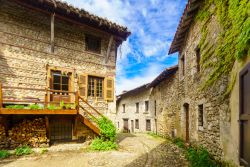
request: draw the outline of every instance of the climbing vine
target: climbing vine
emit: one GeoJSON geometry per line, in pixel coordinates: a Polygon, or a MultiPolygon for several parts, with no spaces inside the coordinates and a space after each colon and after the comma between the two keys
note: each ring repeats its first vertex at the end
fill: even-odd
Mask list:
{"type": "Polygon", "coordinates": [[[250,0],[205,0],[201,9],[196,16],[196,20],[202,22],[202,30],[201,28],[202,36],[199,45],[201,51],[202,57],[201,64],[204,69],[212,67],[212,71],[208,78],[204,84],[203,89],[208,87],[214,84],[220,78],[225,74],[229,74],[232,70],[235,61],[240,61],[244,59],[247,55],[250,56],[250,0]],[[211,43],[208,36],[209,30],[208,25],[210,21],[214,16],[219,20],[220,26],[221,31],[217,39],[216,43],[211,43]]]}

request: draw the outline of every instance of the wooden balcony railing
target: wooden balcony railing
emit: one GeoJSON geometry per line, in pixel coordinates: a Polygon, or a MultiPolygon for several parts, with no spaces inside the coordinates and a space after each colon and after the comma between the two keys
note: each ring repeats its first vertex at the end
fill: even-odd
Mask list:
{"type": "MultiPolygon", "coordinates": [[[[46,88],[44,89],[31,88],[23,87],[3,86],[0,82],[0,107],[1,111],[6,111],[7,113],[7,109],[3,107],[5,106],[3,105],[10,104],[43,104],[43,109],[38,109],[41,110],[46,110],[45,113],[49,113],[48,108],[49,105],[54,105],[58,106],[62,101],[51,101],[49,100],[49,96],[54,94],[58,95],[63,94],[72,95],[72,99],[74,99],[74,102],[73,100],[69,102],[64,102],[65,105],[71,104],[72,105],[76,104],[75,105],[75,109],[71,109],[78,112],[79,106],[78,107],[79,101],[78,96],[78,92],[68,91],[64,91],[49,89],[46,88]],[[9,96],[4,96],[4,91],[6,90],[23,90],[40,92],[44,92],[44,99],[39,98],[35,97],[26,97],[20,98],[9,96]]],[[[65,110],[65,112],[71,110],[63,108],[59,110],[65,110]]],[[[58,112],[61,113],[63,113],[63,111],[58,112]]],[[[26,110],[28,109],[24,109],[22,111],[26,110]]],[[[72,112],[67,112],[70,113],[72,112]]]]}

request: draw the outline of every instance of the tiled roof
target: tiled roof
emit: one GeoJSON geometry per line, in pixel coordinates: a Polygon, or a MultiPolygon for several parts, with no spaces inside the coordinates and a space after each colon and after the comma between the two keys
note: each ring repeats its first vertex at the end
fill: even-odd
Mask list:
{"type": "Polygon", "coordinates": [[[88,12],[86,10],[77,8],[65,2],[63,2],[59,0],[15,0],[16,2],[30,5],[33,7],[37,8],[51,12],[55,12],[56,15],[60,15],[81,23],[87,24],[88,25],[108,32],[118,36],[124,39],[125,39],[131,34],[126,27],[119,25],[108,20],[95,15],[88,12]]]}
{"type": "Polygon", "coordinates": [[[154,87],[158,85],[160,83],[166,79],[170,78],[172,76],[177,72],[178,68],[177,64],[176,66],[175,66],[168,68],[167,68],[158,76],[147,86],[152,87],[154,87]]]}
{"type": "Polygon", "coordinates": [[[167,68],[158,76],[151,82],[147,84],[145,84],[136,88],[125,92],[117,96],[117,101],[118,101],[122,98],[128,96],[133,95],[140,92],[151,88],[156,86],[160,83],[166,79],[170,78],[171,77],[176,73],[178,69],[178,65],[174,66],[169,68],[167,68]]]}
{"type": "Polygon", "coordinates": [[[171,45],[169,50],[169,54],[176,53],[174,52],[180,51],[182,45],[183,45],[185,38],[186,35],[197,11],[199,8],[199,7],[203,0],[188,0],[188,2],[185,9],[184,10],[183,14],[179,23],[178,27],[171,45]]]}

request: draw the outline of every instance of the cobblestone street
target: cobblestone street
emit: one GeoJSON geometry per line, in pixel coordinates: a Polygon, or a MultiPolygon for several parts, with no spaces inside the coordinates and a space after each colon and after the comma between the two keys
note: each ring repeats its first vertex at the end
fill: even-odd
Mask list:
{"type": "MultiPolygon", "coordinates": [[[[70,148],[71,151],[65,151],[67,148],[63,149],[64,151],[58,152],[50,151],[48,153],[41,155],[33,155],[17,159],[11,158],[0,162],[0,166],[13,167],[47,167],[51,166],[58,167],[90,167],[94,166],[115,167],[122,167],[120,166],[129,167],[183,167],[188,166],[186,161],[181,151],[176,146],[169,142],[164,139],[158,137],[154,137],[144,134],[119,134],[118,138],[119,146],[119,150],[115,151],[99,152],[92,152],[84,151],[84,149],[76,151],[72,151],[72,144],[70,148]]],[[[69,147],[68,143],[65,147],[69,147]]],[[[61,144],[60,147],[64,147],[61,144]]]]}

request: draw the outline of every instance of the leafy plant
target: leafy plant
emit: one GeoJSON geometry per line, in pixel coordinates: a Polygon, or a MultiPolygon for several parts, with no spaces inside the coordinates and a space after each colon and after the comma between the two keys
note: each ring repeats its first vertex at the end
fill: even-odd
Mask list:
{"type": "Polygon", "coordinates": [[[9,152],[5,150],[0,150],[0,159],[3,159],[9,157],[11,155],[10,152],[9,152]]]}
{"type": "Polygon", "coordinates": [[[42,109],[42,108],[40,105],[36,104],[31,104],[26,108],[29,109],[33,110],[42,109]]]}
{"type": "Polygon", "coordinates": [[[17,147],[15,150],[15,155],[19,156],[23,155],[27,155],[33,153],[32,149],[28,146],[26,144],[25,146],[17,147]]]}
{"type": "Polygon", "coordinates": [[[5,107],[8,109],[25,109],[25,106],[23,105],[9,105],[5,107]]]}
{"type": "Polygon", "coordinates": [[[91,149],[95,150],[104,151],[111,150],[119,148],[118,147],[117,143],[116,143],[112,141],[104,141],[103,139],[99,138],[95,138],[92,142],[90,146],[91,146],[91,149]]]}
{"type": "Polygon", "coordinates": [[[105,141],[107,140],[110,141],[114,142],[116,138],[116,128],[112,122],[112,121],[107,118],[103,117],[97,120],[98,127],[99,126],[101,138],[105,141]]]}
{"type": "Polygon", "coordinates": [[[185,148],[186,147],[184,141],[180,138],[176,138],[173,140],[173,144],[174,143],[180,148],[185,148]]]}
{"type": "Polygon", "coordinates": [[[162,137],[157,134],[153,132],[148,132],[147,134],[155,138],[157,138],[162,137]]]}
{"type": "Polygon", "coordinates": [[[190,162],[191,167],[214,167],[219,166],[213,158],[205,148],[201,147],[189,147],[186,152],[186,157],[189,162],[190,162]]]}
{"type": "Polygon", "coordinates": [[[97,122],[98,126],[100,130],[100,138],[97,138],[93,140],[90,146],[92,150],[108,150],[117,149],[118,146],[115,140],[116,140],[116,128],[112,122],[112,121],[105,117],[103,117],[97,120],[97,122]]]}
{"type": "Polygon", "coordinates": [[[49,105],[48,104],[47,109],[51,110],[55,110],[59,108],[54,105],[49,105]]]}
{"type": "Polygon", "coordinates": [[[49,151],[48,150],[47,148],[42,148],[40,151],[41,154],[43,154],[49,151]]]}

